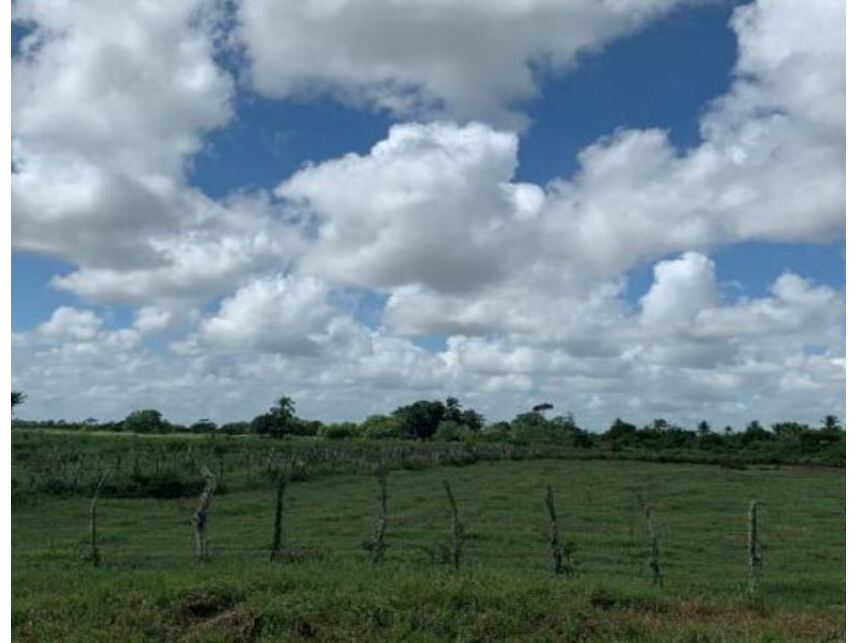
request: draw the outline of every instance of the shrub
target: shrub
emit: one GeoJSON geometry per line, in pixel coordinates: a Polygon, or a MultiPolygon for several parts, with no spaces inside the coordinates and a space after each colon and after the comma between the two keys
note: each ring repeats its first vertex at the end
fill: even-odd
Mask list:
{"type": "Polygon", "coordinates": [[[360,436],[360,429],[356,423],[347,422],[324,425],[319,429],[318,436],[324,439],[331,440],[339,440],[356,437],[360,436]]]}
{"type": "MultiPolygon", "coordinates": [[[[158,473],[134,473],[127,477],[108,480],[103,489],[104,494],[118,497],[133,498],[141,498],[172,499],[197,496],[202,490],[205,483],[200,476],[183,476],[171,471],[163,471],[158,473]]],[[[217,494],[225,493],[226,489],[222,482],[218,480],[217,494]]]]}
{"type": "Polygon", "coordinates": [[[169,423],[165,421],[159,411],[152,409],[136,410],[129,414],[125,419],[123,423],[123,430],[128,432],[143,433],[165,433],[169,431],[169,423]]]}
{"type": "Polygon", "coordinates": [[[232,435],[247,434],[251,433],[251,426],[249,422],[238,421],[240,422],[235,422],[227,423],[221,426],[220,433],[232,435]]]}
{"type": "Polygon", "coordinates": [[[441,441],[452,442],[460,442],[465,441],[474,436],[474,431],[469,427],[465,425],[450,421],[442,421],[434,435],[434,439],[441,441]]]}
{"type": "Polygon", "coordinates": [[[381,415],[374,415],[367,418],[360,427],[360,433],[365,437],[371,439],[397,439],[403,437],[403,424],[400,418],[396,417],[381,415]]]}

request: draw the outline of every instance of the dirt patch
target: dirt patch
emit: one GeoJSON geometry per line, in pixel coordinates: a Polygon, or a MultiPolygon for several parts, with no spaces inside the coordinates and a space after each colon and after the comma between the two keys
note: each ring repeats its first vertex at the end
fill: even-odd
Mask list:
{"type": "Polygon", "coordinates": [[[196,623],[181,638],[182,643],[189,643],[197,641],[227,641],[237,643],[251,643],[257,639],[259,634],[260,619],[257,614],[247,607],[240,606],[196,623]]]}
{"type": "Polygon", "coordinates": [[[234,607],[237,602],[236,597],[229,593],[212,590],[190,593],[182,602],[179,609],[179,616],[185,621],[198,621],[212,618],[234,607]]]}

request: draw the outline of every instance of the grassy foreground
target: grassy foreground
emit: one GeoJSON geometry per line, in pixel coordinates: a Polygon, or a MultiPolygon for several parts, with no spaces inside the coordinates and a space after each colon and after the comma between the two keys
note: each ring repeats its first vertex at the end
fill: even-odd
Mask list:
{"type": "Polygon", "coordinates": [[[393,546],[379,565],[369,563],[361,545],[371,537],[375,521],[374,478],[343,474],[288,486],[284,536],[295,561],[271,564],[267,555],[273,519],[273,490],[248,490],[214,497],[210,526],[212,561],[194,564],[190,520],[195,500],[104,499],[99,503],[103,566],[97,570],[83,562],[88,540],[88,502],[82,498],[44,497],[13,512],[13,637],[21,641],[254,640],[468,640],[815,641],[844,639],[845,589],[844,471],[800,468],[723,469],[715,466],[630,462],[542,460],[477,464],[469,467],[393,472],[389,478],[388,537],[393,546]],[[763,580],[755,597],[746,595],[745,542],[746,512],[750,499],[758,499],[765,563],[763,580]],[[554,485],[560,530],[571,544],[574,575],[552,576],[544,504],[544,484],[554,485]],[[431,555],[449,540],[449,518],[441,480],[451,483],[465,527],[464,563],[458,572],[431,555]],[[664,588],[651,588],[647,576],[647,535],[638,495],[650,501],[659,532],[664,588]]]}

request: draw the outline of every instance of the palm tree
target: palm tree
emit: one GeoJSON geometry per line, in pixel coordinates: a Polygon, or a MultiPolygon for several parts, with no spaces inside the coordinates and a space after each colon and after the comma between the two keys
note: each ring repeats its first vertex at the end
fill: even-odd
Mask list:
{"type": "Polygon", "coordinates": [[[14,408],[24,402],[26,398],[26,394],[20,391],[12,390],[11,393],[11,407],[13,415],[14,413],[14,408]]]}
{"type": "Polygon", "coordinates": [[[291,397],[283,396],[276,401],[275,414],[282,418],[289,418],[293,416],[295,412],[295,404],[291,397]]]}
{"type": "Polygon", "coordinates": [[[461,423],[462,413],[460,401],[456,398],[451,396],[446,398],[445,402],[444,419],[450,421],[457,423],[461,423]]]}
{"type": "Polygon", "coordinates": [[[824,428],[829,431],[833,431],[837,430],[841,428],[840,422],[838,417],[834,415],[826,415],[823,420],[824,428]]]}
{"type": "Polygon", "coordinates": [[[275,406],[270,409],[269,416],[274,420],[270,429],[271,436],[275,438],[280,438],[289,431],[290,426],[295,415],[295,404],[292,398],[287,396],[283,396],[275,401],[275,406]]]}

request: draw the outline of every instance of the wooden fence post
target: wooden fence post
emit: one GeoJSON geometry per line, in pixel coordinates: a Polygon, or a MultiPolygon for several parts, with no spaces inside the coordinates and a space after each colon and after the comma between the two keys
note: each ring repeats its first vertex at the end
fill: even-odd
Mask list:
{"type": "Polygon", "coordinates": [[[652,584],[658,587],[663,587],[663,578],[659,562],[659,546],[656,528],[651,516],[651,507],[640,495],[640,501],[643,508],[646,520],[649,537],[649,560],[648,564],[652,578],[652,584]]]}
{"type": "Polygon", "coordinates": [[[451,509],[451,556],[454,567],[458,569],[460,565],[463,542],[463,527],[460,521],[457,506],[449,484],[447,480],[443,480],[443,484],[451,509]]]}
{"type": "Polygon", "coordinates": [[[208,511],[211,499],[216,489],[216,479],[209,469],[203,465],[201,471],[206,480],[205,485],[200,497],[198,506],[192,517],[192,523],[194,527],[196,546],[196,557],[198,561],[207,560],[209,556],[207,535],[208,517],[208,511]]]}
{"type": "Polygon", "coordinates": [[[757,501],[751,501],[748,513],[748,527],[747,548],[749,579],[749,583],[748,588],[750,593],[755,593],[762,567],[762,547],[758,535],[757,512],[757,501]]]}
{"type": "Polygon", "coordinates": [[[558,575],[567,573],[569,570],[563,558],[563,552],[560,535],[558,527],[554,501],[554,493],[551,485],[546,485],[546,492],[545,501],[549,517],[549,529],[551,549],[554,562],[554,572],[558,575]]]}
{"type": "Polygon", "coordinates": [[[281,470],[278,474],[275,480],[276,492],[275,517],[271,555],[271,561],[277,560],[281,557],[282,551],[282,525],[283,519],[284,497],[288,475],[285,471],[281,470]]]}
{"type": "Polygon", "coordinates": [[[382,559],[386,545],[385,543],[387,500],[387,472],[384,466],[380,465],[376,471],[376,477],[378,482],[377,503],[377,517],[376,526],[372,542],[370,546],[372,563],[378,563],[382,559]]]}
{"type": "Polygon", "coordinates": [[[90,504],[90,543],[91,551],[90,555],[93,566],[98,567],[101,562],[100,552],[98,548],[97,531],[97,502],[101,488],[109,475],[110,471],[106,470],[101,476],[96,485],[90,504]]]}

